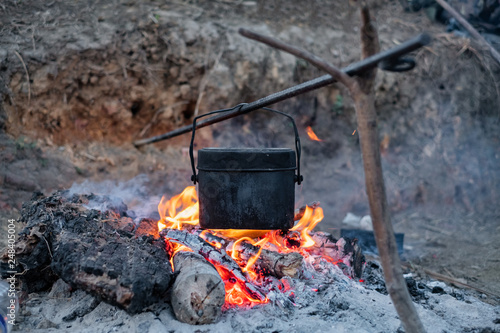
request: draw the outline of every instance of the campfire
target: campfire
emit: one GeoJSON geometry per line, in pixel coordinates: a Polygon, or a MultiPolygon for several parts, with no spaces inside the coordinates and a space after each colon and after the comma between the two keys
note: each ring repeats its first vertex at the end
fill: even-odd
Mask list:
{"type": "MultiPolygon", "coordinates": [[[[224,284],[225,296],[224,308],[243,306],[249,307],[270,302],[294,301],[294,292],[286,278],[312,279],[323,271],[339,268],[350,278],[359,279],[362,273],[364,258],[355,240],[345,239],[337,240],[327,233],[312,231],[323,218],[323,211],[317,202],[297,210],[294,219],[297,223],[289,230],[252,230],[230,229],[208,230],[199,227],[199,206],[195,186],[189,186],[180,194],[169,199],[163,197],[158,207],[161,218],[158,222],[159,233],[165,240],[165,244],[173,270],[176,271],[176,257],[183,252],[195,252],[215,267],[224,284]]],[[[200,286],[191,286],[193,293],[200,286]]],[[[176,311],[177,316],[183,318],[184,316],[176,311]]],[[[177,292],[174,286],[173,293],[177,292]]]]}
{"type": "MultiPolygon", "coordinates": [[[[20,221],[24,226],[15,247],[18,277],[21,314],[29,327],[35,327],[43,320],[57,323],[61,328],[74,327],[75,331],[88,329],[88,322],[95,326],[95,331],[113,331],[113,327],[118,327],[139,321],[137,325],[151,326],[150,332],[186,329],[186,324],[208,324],[216,331],[227,331],[234,321],[242,323],[235,331],[253,330],[270,332],[285,329],[291,325],[302,328],[318,325],[318,330],[332,329],[332,322],[355,331],[363,326],[368,331],[383,315],[385,320],[376,326],[385,331],[396,331],[400,325],[387,293],[379,263],[372,261],[366,264],[356,242],[346,238],[334,239],[331,235],[312,229],[321,221],[322,211],[317,202],[296,210],[294,227],[286,232],[278,230],[212,230],[199,228],[196,190],[191,185],[178,196],[162,199],[159,206],[162,216],[158,218],[134,217],[134,203],[128,207],[116,198],[103,195],[78,194],[67,191],[59,191],[47,196],[38,193],[23,205],[20,221]]],[[[432,327],[460,329],[469,325],[483,325],[494,316],[494,308],[467,296],[457,289],[435,281],[426,282],[407,276],[407,283],[412,289],[412,297],[432,327]],[[443,318],[432,311],[451,313],[443,318]],[[478,311],[485,315],[475,316],[478,311]]]]}
{"type": "Polygon", "coordinates": [[[363,255],[355,240],[344,238],[336,240],[329,234],[312,230],[323,219],[323,211],[316,202],[295,211],[295,225],[289,230],[250,230],[230,229],[218,230],[202,229],[199,225],[199,206],[195,186],[189,186],[180,194],[170,198],[163,197],[158,206],[161,219],[140,218],[133,222],[133,214],[123,202],[106,196],[73,194],[67,191],[60,191],[48,196],[37,194],[23,206],[21,222],[27,223],[15,247],[18,266],[16,270],[24,273],[20,277],[20,289],[29,294],[50,288],[59,277],[73,288],[83,290],[110,304],[117,306],[132,314],[137,313],[156,303],[170,302],[177,320],[191,324],[217,323],[223,310],[242,307],[249,308],[268,303],[281,308],[294,308],[297,301],[295,294],[305,288],[316,293],[322,285],[345,279],[353,281],[360,279],[365,264],[363,255]]]}

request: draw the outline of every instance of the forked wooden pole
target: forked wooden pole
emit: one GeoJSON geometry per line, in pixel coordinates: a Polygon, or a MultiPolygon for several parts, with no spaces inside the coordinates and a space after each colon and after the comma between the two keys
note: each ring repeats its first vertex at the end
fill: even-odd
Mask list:
{"type": "MultiPolygon", "coordinates": [[[[404,279],[393,230],[387,207],[387,201],[381,163],[373,88],[376,72],[375,68],[358,77],[350,77],[334,66],[308,52],[269,37],[263,36],[247,30],[240,29],[240,33],[244,36],[264,43],[268,45],[292,54],[305,60],[325,71],[348,88],[355,105],[365,174],[365,180],[376,241],[379,252],[384,273],[386,286],[398,314],[406,332],[411,333],[420,333],[425,331],[410,296],[404,279]]],[[[368,57],[376,53],[379,47],[377,31],[371,19],[368,7],[362,3],[361,12],[363,24],[361,30],[362,53],[364,58],[368,57]]]]}

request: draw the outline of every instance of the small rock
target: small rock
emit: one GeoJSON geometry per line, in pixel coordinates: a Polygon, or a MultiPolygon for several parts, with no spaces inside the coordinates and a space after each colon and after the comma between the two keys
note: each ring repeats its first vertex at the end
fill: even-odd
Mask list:
{"type": "Polygon", "coordinates": [[[168,121],[174,118],[174,109],[170,106],[168,106],[163,109],[158,118],[161,121],[168,121]]]}
{"type": "Polygon", "coordinates": [[[191,20],[185,20],[183,24],[184,31],[183,32],[183,36],[185,44],[189,46],[194,44],[197,40],[200,29],[200,26],[195,22],[191,20]]]}

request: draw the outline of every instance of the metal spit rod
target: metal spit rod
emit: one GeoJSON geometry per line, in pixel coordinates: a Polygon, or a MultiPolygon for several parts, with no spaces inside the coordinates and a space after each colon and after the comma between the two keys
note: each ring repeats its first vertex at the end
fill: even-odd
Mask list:
{"type": "MultiPolygon", "coordinates": [[[[197,129],[241,115],[248,113],[261,108],[328,85],[336,81],[329,75],[325,75],[320,77],[289,88],[262,98],[256,101],[246,104],[239,108],[227,113],[209,118],[196,124],[197,129]]],[[[343,68],[342,71],[351,76],[359,75],[366,71],[375,67],[380,63],[389,63],[394,62],[403,55],[416,50],[430,43],[431,38],[427,33],[423,33],[391,49],[379,53],[343,68]]],[[[145,139],[138,140],[133,143],[136,147],[172,138],[192,131],[192,125],[187,125],[174,130],[160,135],[145,139]]]]}

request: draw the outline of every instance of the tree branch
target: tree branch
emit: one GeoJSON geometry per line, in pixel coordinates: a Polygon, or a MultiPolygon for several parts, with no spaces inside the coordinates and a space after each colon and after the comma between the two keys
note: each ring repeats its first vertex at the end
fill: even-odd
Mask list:
{"type": "MultiPolygon", "coordinates": [[[[363,76],[359,76],[357,80],[360,92],[350,91],[354,101],[358,126],[365,176],[366,187],[377,246],[380,256],[385,278],[386,287],[402,322],[406,332],[417,333],[426,332],[417,313],[408,291],[402,270],[393,229],[389,214],[381,161],[377,123],[373,89],[376,75],[376,69],[372,69],[363,76]]],[[[378,32],[371,18],[368,6],[363,2],[360,7],[362,21],[361,36],[362,57],[366,58],[378,52],[379,47],[378,32]]]]}
{"type": "MultiPolygon", "coordinates": [[[[365,59],[379,52],[379,42],[378,33],[375,25],[372,19],[368,8],[366,5],[362,5],[360,12],[361,12],[362,26],[360,32],[362,54],[362,58],[365,59]]],[[[367,71],[362,75],[358,76],[362,79],[358,81],[361,89],[365,94],[371,94],[374,86],[377,68],[372,69],[367,71]]]]}
{"type": "Polygon", "coordinates": [[[327,72],[336,80],[348,87],[355,84],[355,80],[345,73],[336,67],[326,62],[322,59],[307,51],[290,45],[271,37],[265,36],[243,28],[239,28],[239,33],[247,38],[255,40],[277,49],[284,51],[309,62],[315,66],[327,72]]]}
{"type": "Polygon", "coordinates": [[[444,0],[436,0],[436,2],[459,22],[473,37],[488,47],[490,51],[492,57],[500,64],[500,54],[481,34],[464,18],[452,7],[444,0]]]}

